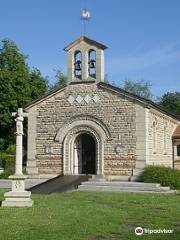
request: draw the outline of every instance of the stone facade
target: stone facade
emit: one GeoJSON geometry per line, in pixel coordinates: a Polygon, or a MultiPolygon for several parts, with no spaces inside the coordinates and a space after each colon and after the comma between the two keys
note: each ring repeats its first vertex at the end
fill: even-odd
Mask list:
{"type": "MultiPolygon", "coordinates": [[[[103,143],[104,166],[103,173],[109,175],[130,175],[136,159],[135,153],[136,149],[136,138],[135,133],[136,129],[135,120],[136,113],[134,103],[125,96],[118,97],[117,95],[100,87],[98,87],[96,83],[74,84],[70,85],[54,95],[49,97],[36,105],[36,108],[33,107],[27,110],[29,113],[29,129],[28,133],[31,138],[29,136],[29,148],[28,152],[29,162],[36,158],[36,165],[39,174],[63,174],[63,145],[64,139],[57,139],[57,135],[60,129],[69,125],[76,120],[83,121],[80,126],[83,125],[81,131],[84,131],[89,125],[83,124],[89,119],[100,128],[101,127],[107,136],[103,143]],[[52,145],[53,153],[49,155],[44,154],[45,145],[52,145]],[[92,96],[98,96],[98,100],[97,102],[92,99],[87,103],[84,99],[87,95],[92,96]],[[71,96],[76,99],[81,96],[83,100],[79,103],[77,99],[72,104],[67,100],[71,96]],[[117,145],[121,145],[120,153],[115,152],[117,145]],[[36,135],[33,139],[33,129],[36,125],[36,135]],[[37,120],[32,121],[33,116],[37,120]],[[36,143],[36,149],[34,149],[34,143],[36,143]]],[[[62,130],[60,136],[63,135],[62,130]]]]}
{"type": "Polygon", "coordinates": [[[68,52],[68,84],[48,94],[25,108],[28,113],[28,155],[27,170],[30,175],[49,175],[50,177],[62,174],[75,174],[79,171],[83,173],[82,169],[78,168],[80,159],[79,155],[81,150],[81,159],[83,153],[77,139],[80,135],[86,134],[93,139],[95,146],[95,170],[94,174],[103,175],[114,178],[121,176],[138,176],[144,167],[148,164],[161,164],[173,167],[173,158],[172,135],[179,122],[173,114],[168,114],[152,102],[105,83],[103,83],[104,79],[104,52],[105,46],[85,37],[81,37],[64,49],[68,52]],[[88,53],[92,50],[96,52],[96,64],[91,67],[96,67],[94,75],[90,75],[90,66],[91,60],[88,53]],[[77,62],[76,55],[77,51],[81,53],[82,59],[77,62]],[[81,72],[80,77],[76,75],[76,63],[81,72]]]}
{"type": "Polygon", "coordinates": [[[98,84],[94,82],[84,83],[71,84],[44,99],[28,109],[29,115],[29,133],[28,166],[33,166],[28,170],[30,175],[32,170],[39,174],[73,174],[73,170],[68,172],[70,167],[67,163],[67,169],[63,168],[70,159],[69,147],[71,139],[82,132],[87,132],[93,134],[97,140],[99,153],[98,154],[99,170],[101,174],[113,176],[132,175],[134,169],[141,169],[147,164],[162,164],[166,166],[172,166],[172,135],[177,125],[178,121],[152,108],[148,108],[137,100],[134,100],[123,93],[118,94],[111,88],[108,89],[105,84],[98,84]],[[45,154],[45,145],[51,146],[52,154],[45,154]],[[71,96],[74,101],[68,101],[71,96]],[[155,128],[155,136],[153,136],[154,132],[153,128],[155,128]],[[90,100],[86,101],[88,95],[90,100]],[[95,100],[92,99],[96,96],[95,100]]]}

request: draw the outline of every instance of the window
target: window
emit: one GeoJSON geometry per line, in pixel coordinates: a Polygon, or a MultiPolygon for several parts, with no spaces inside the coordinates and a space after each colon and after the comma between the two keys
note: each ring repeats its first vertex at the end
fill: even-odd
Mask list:
{"type": "Polygon", "coordinates": [[[177,145],[177,156],[180,156],[180,145],[177,145]]]}
{"type": "Polygon", "coordinates": [[[166,152],[167,148],[167,126],[165,125],[163,129],[163,144],[164,152],[166,152]]]}
{"type": "Polygon", "coordinates": [[[156,153],[156,123],[154,120],[153,125],[153,152],[156,153]]]}

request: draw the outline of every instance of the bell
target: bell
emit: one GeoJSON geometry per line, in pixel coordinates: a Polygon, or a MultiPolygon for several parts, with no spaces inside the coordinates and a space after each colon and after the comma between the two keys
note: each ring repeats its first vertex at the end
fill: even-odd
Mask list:
{"type": "Polygon", "coordinates": [[[90,69],[95,68],[95,60],[90,60],[89,64],[89,68],[92,68],[90,69]]]}
{"type": "Polygon", "coordinates": [[[81,71],[81,61],[79,60],[77,60],[74,65],[75,65],[75,71],[81,71]]]}

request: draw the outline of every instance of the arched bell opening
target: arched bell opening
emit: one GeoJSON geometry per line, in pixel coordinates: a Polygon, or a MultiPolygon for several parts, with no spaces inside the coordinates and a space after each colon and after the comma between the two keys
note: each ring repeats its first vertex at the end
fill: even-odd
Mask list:
{"type": "Polygon", "coordinates": [[[75,78],[83,79],[82,78],[82,53],[80,51],[76,51],[74,54],[74,74],[75,78]]]}
{"type": "Polygon", "coordinates": [[[92,49],[90,51],[89,49],[88,56],[88,73],[90,77],[95,78],[96,78],[96,51],[92,49]]]}

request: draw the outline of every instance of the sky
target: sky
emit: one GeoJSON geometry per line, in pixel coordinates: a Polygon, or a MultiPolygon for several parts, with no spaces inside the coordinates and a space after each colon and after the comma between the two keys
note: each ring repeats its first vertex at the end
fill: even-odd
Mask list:
{"type": "Polygon", "coordinates": [[[86,35],[108,46],[105,55],[105,73],[107,73],[108,80],[121,86],[125,80],[129,79],[135,81],[151,81],[153,97],[159,97],[168,92],[180,91],[180,0],[28,0],[5,0],[0,0],[0,40],[8,38],[16,42],[21,51],[28,56],[28,62],[30,66],[39,68],[43,75],[48,76],[51,82],[55,81],[54,74],[54,69],[61,69],[65,74],[67,71],[67,62],[66,53],[63,48],[76,39],[82,34],[82,22],[80,19],[81,10],[85,7],[91,12],[92,18],[87,24],[86,31],[86,35]]]}

